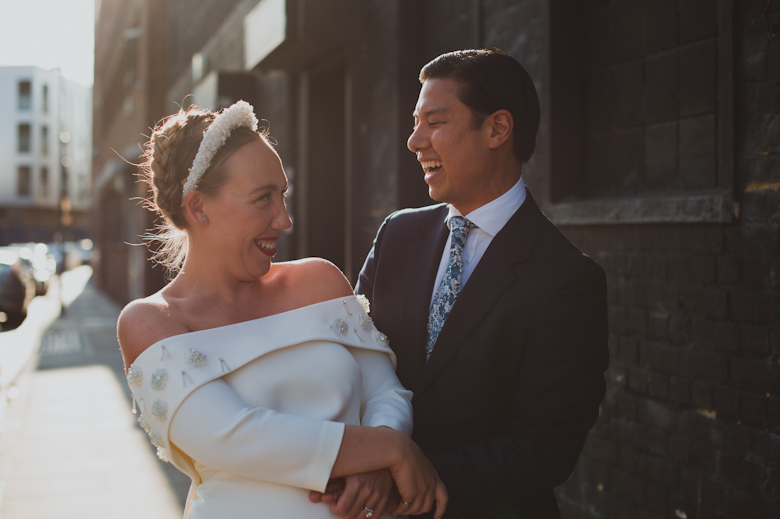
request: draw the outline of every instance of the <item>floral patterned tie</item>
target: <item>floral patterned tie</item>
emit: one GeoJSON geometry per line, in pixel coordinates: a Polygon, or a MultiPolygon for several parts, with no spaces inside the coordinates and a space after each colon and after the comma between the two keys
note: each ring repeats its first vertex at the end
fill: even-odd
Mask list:
{"type": "Polygon", "coordinates": [[[450,256],[447,268],[431,305],[428,322],[426,350],[426,362],[430,355],[435,343],[459,292],[461,291],[461,279],[463,267],[463,250],[468,234],[476,225],[464,217],[455,216],[450,219],[451,235],[451,243],[450,256]]]}

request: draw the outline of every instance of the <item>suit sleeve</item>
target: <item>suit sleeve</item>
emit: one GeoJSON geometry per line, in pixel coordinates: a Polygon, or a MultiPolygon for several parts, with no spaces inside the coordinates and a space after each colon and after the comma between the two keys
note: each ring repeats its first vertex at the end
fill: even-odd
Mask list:
{"type": "Polygon", "coordinates": [[[606,284],[604,273],[595,263],[588,261],[584,266],[566,275],[542,302],[526,341],[525,355],[510,410],[512,414],[508,433],[488,437],[479,442],[463,445],[457,451],[436,453],[429,456],[451,495],[447,516],[478,516],[485,513],[487,504],[510,500],[521,503],[524,496],[559,485],[571,474],[590,428],[595,423],[605,391],[604,372],[608,364],[606,284]]]}
{"type": "Polygon", "coordinates": [[[373,300],[373,292],[375,277],[382,239],[388,222],[395,212],[384,220],[378,231],[373,243],[372,247],[367,256],[363,266],[359,274],[357,282],[353,293],[365,295],[371,303],[373,300]]]}

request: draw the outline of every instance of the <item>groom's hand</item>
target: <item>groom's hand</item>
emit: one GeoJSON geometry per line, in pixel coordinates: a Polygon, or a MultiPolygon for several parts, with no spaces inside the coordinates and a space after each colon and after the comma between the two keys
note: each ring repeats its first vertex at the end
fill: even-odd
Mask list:
{"type": "Polygon", "coordinates": [[[341,495],[344,489],[345,483],[344,478],[340,477],[338,478],[334,478],[329,481],[326,487],[325,492],[321,493],[316,491],[310,491],[309,498],[312,503],[319,503],[321,502],[329,505],[335,503],[341,495]]]}

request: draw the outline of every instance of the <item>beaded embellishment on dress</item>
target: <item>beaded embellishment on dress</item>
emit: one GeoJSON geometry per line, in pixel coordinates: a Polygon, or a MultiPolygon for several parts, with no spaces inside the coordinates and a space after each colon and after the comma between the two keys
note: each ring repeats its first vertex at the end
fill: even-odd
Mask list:
{"type": "Polygon", "coordinates": [[[152,373],[151,378],[150,384],[152,388],[158,391],[164,390],[167,384],[168,378],[168,371],[161,368],[156,370],[152,373]]]}
{"type": "Polygon", "coordinates": [[[151,414],[156,417],[159,421],[163,422],[167,420],[168,412],[168,404],[164,401],[159,399],[154,402],[151,410],[151,414]]]}
{"type": "Polygon", "coordinates": [[[365,315],[360,315],[358,319],[360,325],[364,330],[369,331],[373,328],[373,322],[371,318],[367,315],[363,314],[365,315]]]}
{"type": "Polygon", "coordinates": [[[381,346],[385,348],[389,348],[389,340],[387,336],[383,333],[381,332],[377,332],[374,337],[377,343],[381,345],[381,346]]]}
{"type": "Polygon", "coordinates": [[[363,308],[366,314],[370,314],[370,303],[368,299],[365,295],[361,294],[360,294],[356,296],[356,298],[363,308]]]}
{"type": "Polygon", "coordinates": [[[349,325],[342,319],[339,318],[334,320],[332,325],[330,327],[333,332],[339,337],[342,337],[348,333],[349,329],[349,325]]]}
{"type": "Polygon", "coordinates": [[[185,360],[187,365],[194,368],[199,367],[205,366],[207,362],[207,358],[205,354],[198,350],[191,347],[185,355],[185,360]]]}
{"type": "Polygon", "coordinates": [[[140,387],[143,379],[143,370],[139,366],[133,365],[128,371],[127,375],[127,379],[130,386],[140,387]]]}

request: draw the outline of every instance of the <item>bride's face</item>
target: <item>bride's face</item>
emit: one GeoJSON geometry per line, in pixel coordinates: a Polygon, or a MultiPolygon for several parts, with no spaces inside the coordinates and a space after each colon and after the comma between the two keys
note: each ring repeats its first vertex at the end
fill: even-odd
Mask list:
{"type": "Polygon", "coordinates": [[[270,268],[272,258],[276,253],[276,243],[282,231],[291,227],[292,223],[287,212],[285,201],[287,179],[280,159],[274,150],[263,140],[258,139],[242,146],[226,161],[225,166],[228,179],[219,191],[217,196],[208,200],[204,206],[207,212],[209,232],[214,244],[211,248],[216,256],[221,257],[238,278],[245,280],[254,280],[266,274],[270,268]]]}

